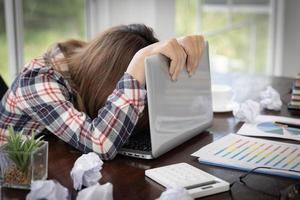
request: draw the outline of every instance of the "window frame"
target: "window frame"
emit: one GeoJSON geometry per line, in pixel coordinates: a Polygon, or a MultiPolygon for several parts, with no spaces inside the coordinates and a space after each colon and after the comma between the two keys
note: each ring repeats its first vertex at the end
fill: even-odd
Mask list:
{"type": "Polygon", "coordinates": [[[24,60],[23,57],[23,46],[24,42],[23,23],[23,7],[22,0],[5,0],[4,2],[5,14],[5,23],[7,40],[8,48],[8,63],[10,78],[13,80],[17,75],[23,65],[24,60]]]}
{"type": "MultiPolygon", "coordinates": [[[[23,0],[4,0],[6,33],[8,46],[8,58],[10,78],[13,80],[17,75],[23,66],[24,62],[23,54],[24,40],[23,11],[23,0]]],[[[267,8],[263,8],[259,11],[264,11],[267,9],[270,14],[269,33],[268,50],[269,48],[268,54],[266,72],[267,75],[274,75],[278,76],[282,75],[282,52],[284,33],[284,2],[280,0],[270,0],[270,3],[267,8]]],[[[104,19],[99,19],[99,9],[106,10],[107,16],[109,12],[107,8],[109,4],[109,0],[85,0],[85,6],[84,10],[86,39],[90,39],[95,35],[99,28],[109,24],[109,20],[104,15],[104,19]]],[[[197,14],[197,18],[201,17],[200,7],[203,5],[203,0],[197,0],[197,6],[198,10],[197,14]]],[[[196,25],[197,32],[201,30],[201,24],[200,20],[197,20],[196,25]]],[[[162,14],[158,12],[165,12],[159,8],[157,15],[162,14]]],[[[255,7],[251,7],[251,9],[258,9],[255,7]]],[[[175,19],[175,16],[173,11],[168,11],[173,13],[175,19]]],[[[229,4],[232,0],[228,0],[229,4]]]]}
{"type": "MultiPolygon", "coordinates": [[[[8,46],[8,63],[10,78],[12,81],[16,77],[23,67],[24,63],[24,26],[23,19],[24,21],[23,14],[23,0],[4,0],[4,5],[6,34],[8,46]]],[[[95,0],[84,0],[85,2],[84,15],[86,27],[85,25],[85,34],[88,39],[91,31],[94,23],[90,23],[90,19],[93,19],[93,16],[89,16],[94,12],[91,12],[92,4],[95,0]]]]}
{"type": "MultiPolygon", "coordinates": [[[[269,14],[269,18],[268,37],[267,53],[265,74],[271,76],[281,76],[282,74],[283,65],[282,61],[283,53],[282,55],[284,32],[284,1],[278,0],[269,0],[269,4],[267,5],[244,4],[240,5],[236,4],[231,0],[227,0],[226,3],[220,3],[212,5],[206,5],[204,0],[197,0],[196,6],[197,12],[197,17],[196,22],[197,32],[201,33],[201,19],[202,9],[215,11],[230,12],[265,13],[269,14]]],[[[231,28],[229,27],[225,27],[224,31],[231,28]]],[[[253,69],[249,69],[248,72],[253,72],[253,69]]],[[[239,24],[236,26],[241,26],[244,24],[239,24]]],[[[210,32],[208,35],[216,33],[210,32]]],[[[232,29],[237,28],[235,27],[231,27],[232,29]]],[[[216,30],[219,32],[223,30],[216,30]]]]}

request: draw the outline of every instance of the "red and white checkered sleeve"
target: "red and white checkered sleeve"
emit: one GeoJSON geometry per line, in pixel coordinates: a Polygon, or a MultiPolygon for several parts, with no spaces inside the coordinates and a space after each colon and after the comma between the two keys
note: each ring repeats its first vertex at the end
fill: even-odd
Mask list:
{"type": "Polygon", "coordinates": [[[62,81],[55,76],[55,73],[38,69],[29,70],[20,77],[19,84],[16,95],[18,108],[38,122],[45,126],[45,128],[66,142],[83,152],[88,152],[93,151],[99,154],[102,159],[112,159],[117,153],[118,149],[122,147],[132,132],[134,127],[137,122],[139,114],[143,111],[146,95],[146,90],[140,85],[138,81],[133,79],[129,74],[125,74],[118,83],[116,88],[113,93],[109,96],[105,106],[98,111],[98,116],[93,120],[84,113],[77,110],[70,101],[70,93],[62,81]]]}

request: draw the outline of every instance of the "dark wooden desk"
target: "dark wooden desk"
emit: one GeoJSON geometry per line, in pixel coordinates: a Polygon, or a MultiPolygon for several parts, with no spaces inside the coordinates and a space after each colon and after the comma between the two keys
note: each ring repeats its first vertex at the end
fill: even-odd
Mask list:
{"type": "MultiPolygon", "coordinates": [[[[103,176],[100,181],[100,183],[112,182],[113,186],[113,193],[114,199],[128,199],[132,200],[137,199],[147,199],[152,200],[158,197],[164,191],[163,187],[145,177],[144,172],[147,169],[166,165],[181,162],[186,162],[205,171],[223,179],[231,183],[236,180],[244,172],[240,171],[206,165],[198,163],[196,158],[189,155],[202,147],[218,139],[231,132],[236,132],[242,124],[237,123],[231,113],[226,114],[215,114],[214,119],[213,126],[209,129],[210,133],[203,133],[195,137],[157,159],[153,160],[144,160],[126,157],[119,155],[112,161],[106,161],[101,172],[103,176]]],[[[72,195],[73,200],[76,196],[76,192],[73,188],[70,176],[70,171],[75,161],[81,154],[66,144],[54,137],[49,138],[49,162],[48,179],[56,179],[63,185],[68,188],[72,195]]],[[[286,106],[289,100],[289,93],[292,82],[292,79],[280,78],[273,78],[268,80],[276,90],[280,92],[284,104],[281,112],[265,112],[265,114],[269,114],[287,116],[292,116],[299,119],[300,115],[293,115],[288,111],[286,106]]],[[[256,180],[257,184],[265,185],[266,178],[271,179],[281,188],[297,182],[297,180],[280,177],[263,175],[257,175],[256,180]]],[[[258,196],[257,193],[237,188],[233,190],[234,199],[272,199],[267,196],[258,196]]],[[[24,199],[28,191],[8,189],[2,189],[1,194],[2,199],[24,199]]],[[[230,193],[226,192],[215,195],[203,198],[205,199],[231,199],[230,193]]]]}

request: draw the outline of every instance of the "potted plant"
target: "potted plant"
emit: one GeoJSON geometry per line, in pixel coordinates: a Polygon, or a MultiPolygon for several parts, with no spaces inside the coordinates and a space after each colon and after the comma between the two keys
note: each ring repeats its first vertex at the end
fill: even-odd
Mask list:
{"type": "Polygon", "coordinates": [[[41,141],[42,137],[35,139],[34,131],[31,136],[25,136],[20,132],[14,131],[13,127],[10,127],[6,138],[7,142],[6,144],[0,147],[0,176],[1,186],[4,187],[16,188],[25,189],[29,189],[32,181],[39,180],[43,180],[47,178],[48,164],[48,143],[42,140],[41,141]]]}

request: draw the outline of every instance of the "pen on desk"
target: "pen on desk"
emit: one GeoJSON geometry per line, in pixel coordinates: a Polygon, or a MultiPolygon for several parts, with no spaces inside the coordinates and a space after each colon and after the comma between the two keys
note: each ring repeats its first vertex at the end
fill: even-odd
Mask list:
{"type": "Polygon", "coordinates": [[[300,125],[296,124],[294,124],[283,122],[273,122],[277,125],[282,126],[286,126],[290,128],[296,128],[300,129],[300,125]]]}

